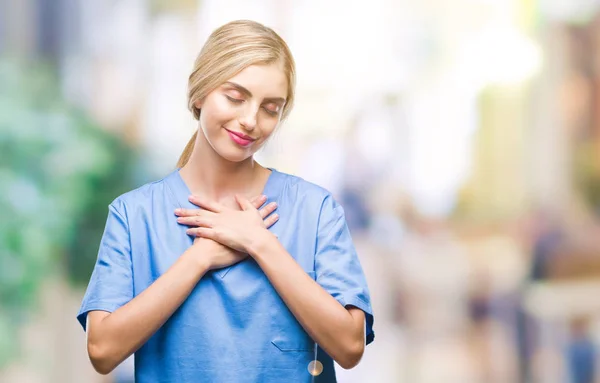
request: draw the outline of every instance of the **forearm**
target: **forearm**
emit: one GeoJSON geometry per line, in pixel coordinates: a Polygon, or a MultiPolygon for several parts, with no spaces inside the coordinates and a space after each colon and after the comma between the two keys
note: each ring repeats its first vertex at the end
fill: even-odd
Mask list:
{"type": "Polygon", "coordinates": [[[263,239],[257,241],[250,250],[250,254],[257,262],[289,309],[308,334],[335,360],[345,368],[350,368],[357,364],[364,350],[364,314],[359,310],[350,311],[344,307],[307,274],[279,242],[276,238],[267,236],[263,239]]]}
{"type": "Polygon", "coordinates": [[[191,247],[160,277],[146,289],[129,302],[112,313],[102,317],[96,317],[97,323],[88,322],[88,348],[92,362],[98,371],[108,373],[139,348],[160,328],[185,300],[209,268],[198,260],[191,247]]]}

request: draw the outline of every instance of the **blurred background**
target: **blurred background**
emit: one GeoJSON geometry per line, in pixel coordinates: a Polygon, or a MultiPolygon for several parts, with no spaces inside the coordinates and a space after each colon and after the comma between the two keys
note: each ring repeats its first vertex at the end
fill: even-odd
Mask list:
{"type": "Polygon", "coordinates": [[[96,374],[87,359],[84,333],[74,318],[94,264],[109,204],[117,195],[170,173],[196,125],[186,106],[187,79],[195,58],[210,31],[230,20],[248,18],[270,25],[288,41],[298,64],[297,104],[291,116],[257,158],[264,164],[328,187],[343,205],[370,285],[375,313],[376,341],[368,347],[360,365],[349,372],[338,368],[339,382],[499,382],[600,383],[600,0],[177,0],[0,0],[0,383],[74,382],[133,383],[131,359],[108,377],[96,374]]]}

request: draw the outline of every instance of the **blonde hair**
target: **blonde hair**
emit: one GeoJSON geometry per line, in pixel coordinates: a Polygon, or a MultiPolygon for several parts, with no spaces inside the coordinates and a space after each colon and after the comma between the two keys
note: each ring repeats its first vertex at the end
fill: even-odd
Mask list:
{"type": "MultiPolygon", "coordinates": [[[[282,121],[288,116],[293,106],[295,86],[295,64],[290,49],[282,38],[272,29],[257,22],[246,20],[240,20],[227,23],[212,32],[196,59],[193,71],[189,77],[188,90],[188,107],[198,121],[201,111],[193,105],[199,100],[203,99],[212,91],[232,77],[251,65],[268,65],[274,63],[281,63],[286,76],[288,86],[286,100],[281,116],[282,121]]],[[[197,130],[186,146],[178,161],[177,167],[182,167],[188,162],[194,147],[197,135],[197,130]]]]}

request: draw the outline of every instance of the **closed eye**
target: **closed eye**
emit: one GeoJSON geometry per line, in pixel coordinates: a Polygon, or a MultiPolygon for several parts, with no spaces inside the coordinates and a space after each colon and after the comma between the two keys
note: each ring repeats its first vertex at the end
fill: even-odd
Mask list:
{"type": "Polygon", "coordinates": [[[276,116],[279,113],[280,109],[279,105],[270,103],[271,104],[264,105],[263,108],[268,114],[272,116],[276,116]]]}
{"type": "Polygon", "coordinates": [[[238,99],[231,97],[227,95],[224,96],[231,102],[237,104],[243,103],[245,101],[242,99],[238,99]]]}

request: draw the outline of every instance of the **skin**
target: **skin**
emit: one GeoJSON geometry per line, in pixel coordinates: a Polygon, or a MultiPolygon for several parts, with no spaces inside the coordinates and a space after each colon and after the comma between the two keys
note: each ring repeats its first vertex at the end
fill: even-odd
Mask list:
{"type": "Polygon", "coordinates": [[[279,124],[287,92],[287,80],[280,64],[250,66],[194,104],[201,109],[197,139],[189,161],[179,172],[191,191],[190,202],[204,209],[190,210],[178,209],[174,212],[179,222],[190,227],[187,233],[196,237],[192,246],[181,255],[177,262],[148,288],[125,305],[113,312],[93,311],[88,314],[87,333],[88,352],[94,368],[102,374],[108,373],[145,343],[168,319],[185,300],[207,271],[235,264],[249,255],[254,258],[287,306],[308,334],[342,367],[348,369],[358,364],[364,352],[365,339],[364,328],[365,318],[363,310],[350,306],[343,307],[299,266],[278,240],[267,230],[278,218],[274,202],[261,208],[266,199],[261,193],[271,171],[254,162],[253,155],[268,139],[279,124]],[[241,146],[233,141],[229,132],[241,133],[253,139],[251,144],[241,146]]]}

